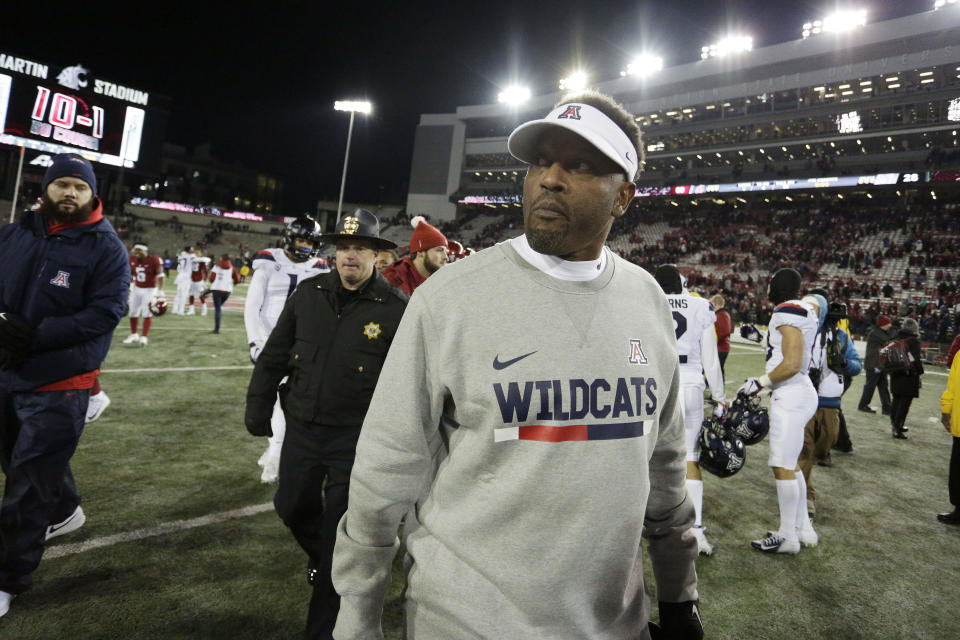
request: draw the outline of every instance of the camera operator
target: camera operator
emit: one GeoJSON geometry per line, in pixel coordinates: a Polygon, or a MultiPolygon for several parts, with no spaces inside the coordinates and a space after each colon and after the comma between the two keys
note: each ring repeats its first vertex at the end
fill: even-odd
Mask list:
{"type": "Polygon", "coordinates": [[[843,330],[837,327],[837,322],[847,317],[845,305],[837,303],[829,304],[821,294],[810,294],[802,300],[812,305],[818,311],[819,331],[812,348],[809,374],[818,394],[818,409],[805,428],[804,445],[798,460],[798,465],[806,480],[807,492],[807,512],[812,515],[815,511],[816,492],[811,483],[810,475],[815,461],[829,455],[830,449],[837,440],[840,427],[841,397],[848,387],[851,379],[862,370],[862,361],[851,340],[843,330]]]}

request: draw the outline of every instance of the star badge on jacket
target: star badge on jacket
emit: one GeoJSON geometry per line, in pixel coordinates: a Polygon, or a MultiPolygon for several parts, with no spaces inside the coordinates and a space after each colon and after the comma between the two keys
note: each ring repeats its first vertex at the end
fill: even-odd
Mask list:
{"type": "Polygon", "coordinates": [[[380,325],[371,322],[366,325],[363,328],[364,335],[369,339],[373,340],[378,338],[382,332],[380,325]]]}

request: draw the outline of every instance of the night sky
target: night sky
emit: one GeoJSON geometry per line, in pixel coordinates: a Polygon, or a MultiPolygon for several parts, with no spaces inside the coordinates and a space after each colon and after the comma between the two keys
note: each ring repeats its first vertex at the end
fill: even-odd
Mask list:
{"type": "Polygon", "coordinates": [[[372,116],[356,118],[345,198],[357,202],[399,202],[405,197],[416,124],[421,113],[452,112],[457,106],[495,102],[498,91],[515,80],[524,82],[537,94],[555,91],[556,81],[578,65],[590,70],[595,82],[615,78],[632,55],[647,48],[663,56],[666,67],[699,59],[699,48],[738,28],[754,37],[754,47],[800,38],[801,25],[839,6],[868,9],[871,22],[930,10],[935,0],[877,0],[856,2],[771,0],[530,2],[489,0],[481,2],[286,2],[256,3],[266,8],[246,8],[243,3],[203,2],[5,2],[0,15],[0,50],[54,66],[84,64],[97,77],[172,98],[166,141],[190,147],[210,141],[215,156],[273,174],[286,181],[285,214],[310,209],[318,198],[334,199],[338,196],[349,114],[333,111],[337,99],[369,99],[375,104],[372,116]]]}

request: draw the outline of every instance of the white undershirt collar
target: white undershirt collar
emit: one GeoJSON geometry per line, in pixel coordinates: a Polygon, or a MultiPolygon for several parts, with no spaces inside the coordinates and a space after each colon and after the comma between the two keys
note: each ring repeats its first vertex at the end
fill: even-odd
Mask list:
{"type": "Polygon", "coordinates": [[[587,261],[568,261],[560,258],[539,253],[530,246],[525,234],[524,234],[510,240],[511,247],[526,261],[549,276],[562,280],[571,281],[592,281],[604,272],[607,261],[606,251],[602,250],[599,258],[587,261]]]}

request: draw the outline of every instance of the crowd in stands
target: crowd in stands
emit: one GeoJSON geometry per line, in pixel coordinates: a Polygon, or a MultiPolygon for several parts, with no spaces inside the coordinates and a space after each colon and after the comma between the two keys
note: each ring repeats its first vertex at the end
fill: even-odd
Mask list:
{"type": "Polygon", "coordinates": [[[688,277],[690,287],[707,295],[722,291],[735,321],[765,324],[771,311],[764,287],[765,275],[782,266],[794,266],[804,275],[808,288],[823,287],[832,293],[834,301],[846,304],[853,334],[863,336],[881,314],[899,317],[913,316],[920,322],[923,339],[948,343],[957,332],[960,309],[960,278],[950,271],[960,266],[960,221],[956,205],[904,207],[832,205],[821,210],[796,208],[782,209],[717,208],[682,211],[650,202],[637,206],[636,215],[622,217],[611,236],[624,235],[631,240],[623,256],[651,271],[661,263],[679,263],[688,277]],[[659,240],[646,242],[640,229],[657,222],[665,223],[669,230],[659,240]],[[885,277],[883,266],[891,261],[908,265],[900,277],[885,277]]]}

